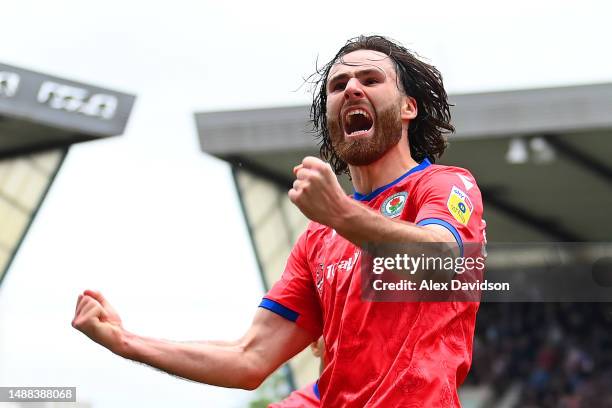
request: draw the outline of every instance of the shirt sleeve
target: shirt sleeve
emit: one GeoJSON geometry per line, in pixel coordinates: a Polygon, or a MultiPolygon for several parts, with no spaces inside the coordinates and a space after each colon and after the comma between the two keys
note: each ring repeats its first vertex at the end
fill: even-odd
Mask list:
{"type": "Polygon", "coordinates": [[[259,306],[278,314],[312,333],[314,338],[318,338],[322,332],[322,312],[320,303],[308,262],[306,244],[308,231],[306,231],[299,238],[291,252],[280,280],[276,282],[264,297],[259,306]]]}
{"type": "Polygon", "coordinates": [[[446,228],[453,234],[463,255],[464,242],[474,242],[478,243],[483,241],[482,200],[480,191],[472,175],[466,170],[458,168],[450,168],[446,170],[434,172],[419,188],[417,201],[418,211],[415,220],[416,224],[422,226],[434,224],[440,225],[446,228]]]}
{"type": "Polygon", "coordinates": [[[306,385],[307,386],[292,392],[287,398],[277,403],[270,404],[267,408],[311,408],[320,407],[320,399],[318,393],[317,382],[306,385]]]}

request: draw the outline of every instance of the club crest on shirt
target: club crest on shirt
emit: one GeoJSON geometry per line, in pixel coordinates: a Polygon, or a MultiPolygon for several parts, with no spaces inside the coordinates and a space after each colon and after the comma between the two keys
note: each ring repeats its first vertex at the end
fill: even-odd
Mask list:
{"type": "Polygon", "coordinates": [[[450,212],[457,221],[463,225],[467,225],[474,208],[467,194],[457,187],[453,185],[447,202],[447,206],[450,212]]]}
{"type": "Polygon", "coordinates": [[[380,208],[382,214],[390,218],[398,217],[401,214],[407,200],[408,193],[404,192],[399,192],[392,195],[385,199],[380,208]]]}

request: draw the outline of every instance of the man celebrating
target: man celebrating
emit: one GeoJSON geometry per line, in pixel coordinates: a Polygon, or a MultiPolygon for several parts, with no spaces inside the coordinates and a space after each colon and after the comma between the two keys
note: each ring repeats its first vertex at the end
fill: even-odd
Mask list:
{"type": "Polygon", "coordinates": [[[294,246],[281,279],[266,294],[247,333],[239,340],[227,342],[178,343],[144,338],[124,330],[120,318],[100,293],[87,290],[79,296],[73,326],[118,355],[154,366],[172,374],[213,385],[254,389],[273,371],[320,336],[324,338],[326,362],[318,384],[322,407],[437,407],[460,406],[457,391],[470,366],[477,302],[368,302],[361,299],[360,255],[365,244],[456,243],[461,250],[467,242],[481,243],[484,239],[481,196],[473,176],[464,169],[432,164],[446,149],[445,133],[451,132],[450,111],[440,73],[397,43],[380,36],[360,37],[349,41],[322,70],[311,111],[314,124],[322,139],[321,156],[330,163],[308,156],[294,170],[296,178],[288,198],[312,221],[294,246]],[[345,195],[334,174],[349,172],[356,191],[352,198],[345,195]]]}

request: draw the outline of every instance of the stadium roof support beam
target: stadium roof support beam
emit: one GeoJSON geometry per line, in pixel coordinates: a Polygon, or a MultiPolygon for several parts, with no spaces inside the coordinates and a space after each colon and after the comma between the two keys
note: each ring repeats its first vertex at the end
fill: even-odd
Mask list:
{"type": "Polygon", "coordinates": [[[560,223],[553,220],[540,217],[521,207],[499,198],[492,189],[480,186],[482,197],[486,204],[493,206],[498,210],[504,213],[519,222],[530,228],[534,229],[547,235],[564,242],[579,242],[584,241],[584,239],[564,228],[560,223]]]}
{"type": "Polygon", "coordinates": [[[293,183],[292,180],[282,175],[272,171],[256,163],[241,155],[232,155],[224,157],[224,159],[235,168],[242,168],[273,183],[282,189],[290,189],[293,183]]]}
{"type": "Polygon", "coordinates": [[[15,245],[11,250],[10,255],[4,265],[0,265],[0,286],[4,278],[21,246],[43,203],[54,181],[57,176],[68,153],[70,147],[65,147],[59,150],[59,157],[55,166],[51,171],[45,187],[40,196],[36,205],[33,210],[29,215],[29,219],[15,245]]]}
{"type": "Polygon", "coordinates": [[[576,147],[564,141],[556,135],[552,134],[541,135],[557,152],[562,153],[565,157],[594,174],[605,179],[608,183],[612,184],[612,168],[605,163],[590,155],[582,151],[576,147]]]}
{"type": "Polygon", "coordinates": [[[9,149],[0,150],[0,160],[9,159],[40,152],[45,152],[58,149],[66,150],[70,147],[72,143],[67,142],[53,141],[46,142],[40,143],[35,146],[31,147],[17,147],[9,149]]]}

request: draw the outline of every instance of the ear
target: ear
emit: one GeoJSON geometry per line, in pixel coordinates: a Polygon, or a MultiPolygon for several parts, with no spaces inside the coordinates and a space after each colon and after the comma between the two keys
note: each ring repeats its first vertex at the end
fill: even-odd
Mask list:
{"type": "Polygon", "coordinates": [[[418,112],[416,100],[412,97],[408,96],[403,96],[402,101],[401,112],[400,112],[402,120],[412,120],[417,116],[418,112]]]}

